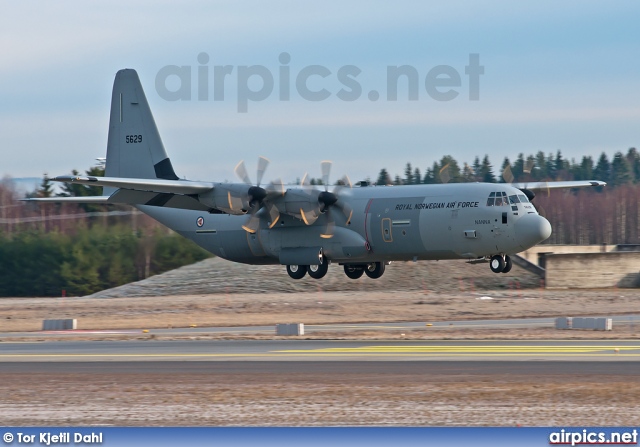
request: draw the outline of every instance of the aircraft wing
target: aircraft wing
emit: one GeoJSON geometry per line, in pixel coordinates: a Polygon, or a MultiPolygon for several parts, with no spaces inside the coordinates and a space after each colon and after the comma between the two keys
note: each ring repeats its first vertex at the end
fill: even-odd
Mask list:
{"type": "Polygon", "coordinates": [[[91,186],[98,186],[111,187],[141,191],[148,191],[160,193],[179,194],[185,195],[196,194],[200,194],[212,190],[214,187],[213,183],[207,182],[180,180],[148,179],[125,178],[113,177],[75,176],[65,175],[51,178],[52,181],[81,184],[91,186]]]}
{"type": "Polygon", "coordinates": [[[107,196],[67,197],[62,196],[63,197],[36,198],[28,198],[20,199],[20,201],[38,202],[61,203],[84,203],[103,204],[107,204],[109,197],[107,196]]]}
{"type": "Polygon", "coordinates": [[[561,181],[521,183],[511,183],[510,185],[518,189],[539,190],[571,188],[606,186],[606,182],[591,180],[586,180],[584,181],[561,181]]]}

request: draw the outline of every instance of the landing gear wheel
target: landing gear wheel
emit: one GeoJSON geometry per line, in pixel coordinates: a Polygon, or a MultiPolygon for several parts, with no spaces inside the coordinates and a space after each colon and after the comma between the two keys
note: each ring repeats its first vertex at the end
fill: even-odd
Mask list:
{"type": "Polygon", "coordinates": [[[490,266],[491,270],[495,273],[499,273],[503,271],[505,267],[505,262],[504,258],[500,255],[496,255],[490,258],[490,266]]]}
{"type": "Polygon", "coordinates": [[[384,262],[376,262],[367,265],[364,270],[366,274],[369,278],[375,279],[379,278],[383,275],[385,270],[385,266],[384,262]]]}
{"type": "Polygon", "coordinates": [[[307,266],[301,265],[288,265],[286,266],[287,272],[291,278],[296,279],[300,279],[304,277],[306,275],[307,271],[307,266]]]}
{"type": "Polygon", "coordinates": [[[326,274],[328,270],[328,264],[326,261],[322,264],[318,265],[309,265],[308,268],[308,272],[309,276],[315,279],[319,279],[323,278],[326,274]]]}
{"type": "Polygon", "coordinates": [[[354,280],[360,278],[364,273],[364,268],[360,266],[344,265],[344,271],[347,277],[354,280]]]}
{"type": "Polygon", "coordinates": [[[507,273],[511,271],[512,267],[512,262],[511,258],[507,255],[505,257],[505,266],[502,271],[502,273],[507,273]]]}

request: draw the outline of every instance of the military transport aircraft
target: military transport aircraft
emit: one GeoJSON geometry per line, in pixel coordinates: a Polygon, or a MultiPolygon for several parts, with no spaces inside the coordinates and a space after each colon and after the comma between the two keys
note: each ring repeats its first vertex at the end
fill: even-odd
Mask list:
{"type": "Polygon", "coordinates": [[[304,179],[301,185],[285,186],[280,180],[261,186],[268,159],[259,158],[256,183],[252,182],[243,161],[234,170],[243,183],[223,183],[181,180],[176,174],[163,145],[136,71],[125,68],[116,74],[112,96],[105,177],[79,176],[59,176],[51,180],[104,187],[103,196],[39,199],[34,201],[65,201],[131,205],[221,258],[248,264],[283,264],[291,278],[300,279],[307,274],[317,280],[326,275],[330,263],[342,265],[347,278],[356,279],[365,274],[370,278],[380,278],[391,261],[467,259],[473,262],[487,262],[494,273],[508,273],[513,265],[509,255],[523,251],[547,239],[551,233],[550,223],[538,214],[531,200],[536,189],[602,186],[604,182],[590,181],[519,184],[466,183],[429,185],[352,187],[347,178],[329,191],[331,161],[320,163],[324,188],[311,187],[304,179]]]}

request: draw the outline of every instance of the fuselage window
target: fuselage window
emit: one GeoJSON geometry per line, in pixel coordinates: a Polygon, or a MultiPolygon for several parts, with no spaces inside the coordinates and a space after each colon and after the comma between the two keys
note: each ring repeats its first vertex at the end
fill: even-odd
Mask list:
{"type": "Polygon", "coordinates": [[[495,194],[495,192],[491,192],[487,202],[487,206],[494,206],[495,194]]]}
{"type": "Polygon", "coordinates": [[[496,193],[491,193],[490,197],[488,201],[488,206],[508,206],[509,204],[509,200],[507,196],[506,192],[494,192],[496,193]],[[495,198],[492,197],[495,196],[495,198]]]}

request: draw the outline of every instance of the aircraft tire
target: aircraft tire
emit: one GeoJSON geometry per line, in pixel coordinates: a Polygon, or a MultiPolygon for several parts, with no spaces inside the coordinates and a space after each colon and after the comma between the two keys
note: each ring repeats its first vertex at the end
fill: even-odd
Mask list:
{"type": "Polygon", "coordinates": [[[344,265],[344,271],[347,277],[351,279],[359,279],[364,273],[364,268],[360,267],[357,267],[349,265],[344,265]]]}
{"type": "Polygon", "coordinates": [[[328,270],[328,264],[329,263],[325,262],[323,264],[315,265],[309,265],[307,271],[310,277],[314,278],[315,279],[319,279],[323,278],[326,274],[328,270]]]}
{"type": "Polygon", "coordinates": [[[385,270],[385,266],[384,262],[376,262],[367,265],[364,270],[366,274],[369,278],[375,279],[379,278],[383,275],[385,270]]]}
{"type": "Polygon", "coordinates": [[[511,271],[512,267],[512,262],[511,258],[507,255],[506,257],[505,255],[505,266],[502,271],[502,273],[508,273],[511,271]]]}
{"type": "Polygon", "coordinates": [[[504,270],[505,266],[505,261],[501,255],[495,255],[491,257],[490,262],[490,266],[491,270],[495,273],[500,273],[504,270]]]}
{"type": "Polygon", "coordinates": [[[301,279],[306,275],[308,268],[307,266],[301,265],[288,265],[286,266],[287,272],[292,279],[301,279]]]}

